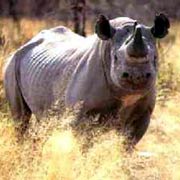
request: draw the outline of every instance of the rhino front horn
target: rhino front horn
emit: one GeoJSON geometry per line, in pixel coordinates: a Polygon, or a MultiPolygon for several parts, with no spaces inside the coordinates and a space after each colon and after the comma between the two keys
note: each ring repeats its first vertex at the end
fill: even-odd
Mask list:
{"type": "Polygon", "coordinates": [[[142,35],[141,27],[137,26],[136,25],[135,31],[133,37],[129,43],[128,47],[127,48],[127,52],[129,56],[134,57],[145,57],[147,54],[147,48],[143,40],[142,35]]]}

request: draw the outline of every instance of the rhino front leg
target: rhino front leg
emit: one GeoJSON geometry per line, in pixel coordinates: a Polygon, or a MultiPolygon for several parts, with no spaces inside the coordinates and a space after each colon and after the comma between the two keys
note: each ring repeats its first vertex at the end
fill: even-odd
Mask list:
{"type": "Polygon", "coordinates": [[[18,134],[21,136],[23,136],[25,132],[29,125],[29,121],[31,117],[32,112],[31,111],[25,102],[24,99],[23,99],[16,97],[16,98],[13,103],[14,104],[10,104],[10,107],[13,118],[17,123],[18,121],[17,128],[18,134]]]}
{"type": "Polygon", "coordinates": [[[141,139],[147,130],[148,127],[150,122],[150,114],[148,113],[146,113],[144,114],[138,118],[133,120],[131,124],[127,124],[126,129],[125,127],[127,141],[126,142],[126,146],[127,146],[126,148],[130,149],[134,148],[134,147],[141,139]]]}
{"type": "Polygon", "coordinates": [[[122,131],[125,137],[125,148],[128,152],[130,149],[130,151],[134,149],[135,145],[139,142],[147,130],[148,127],[150,122],[151,115],[153,111],[155,103],[152,100],[150,103],[144,100],[141,100],[141,101],[130,107],[128,107],[124,109],[121,111],[122,125],[122,131]]]}
{"type": "Polygon", "coordinates": [[[120,113],[123,123],[123,133],[125,134],[127,141],[125,142],[126,148],[127,149],[133,149],[135,146],[141,139],[147,130],[148,127],[150,122],[151,115],[155,106],[155,101],[156,97],[155,95],[155,91],[153,91],[149,94],[148,94],[143,98],[138,101],[134,104],[130,106],[122,108],[120,113]]]}

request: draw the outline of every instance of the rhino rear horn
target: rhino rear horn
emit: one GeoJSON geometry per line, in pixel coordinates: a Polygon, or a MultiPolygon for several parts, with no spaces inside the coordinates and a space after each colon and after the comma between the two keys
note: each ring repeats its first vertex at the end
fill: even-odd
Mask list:
{"type": "Polygon", "coordinates": [[[99,15],[99,17],[96,23],[95,28],[95,32],[98,36],[99,38],[103,40],[107,40],[113,37],[115,33],[116,30],[111,26],[108,19],[103,15],[99,15]]]}
{"type": "Polygon", "coordinates": [[[170,28],[170,23],[168,18],[164,14],[160,13],[161,14],[156,15],[154,22],[154,25],[151,29],[151,31],[154,37],[157,38],[161,38],[165,37],[168,33],[168,29],[170,28]]]}

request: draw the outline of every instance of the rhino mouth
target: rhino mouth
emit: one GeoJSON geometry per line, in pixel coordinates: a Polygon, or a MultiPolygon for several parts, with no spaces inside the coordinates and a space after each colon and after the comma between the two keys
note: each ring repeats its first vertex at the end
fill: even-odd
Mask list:
{"type": "Polygon", "coordinates": [[[137,93],[144,92],[151,90],[154,86],[155,84],[155,80],[152,78],[148,79],[148,80],[143,82],[143,79],[142,82],[136,82],[135,80],[135,82],[131,80],[127,81],[129,80],[120,80],[120,88],[123,89],[123,90],[128,92],[128,91],[137,93]]]}
{"type": "Polygon", "coordinates": [[[148,89],[153,86],[153,83],[148,82],[139,84],[137,84],[130,82],[132,83],[125,82],[121,82],[121,87],[126,88],[124,89],[138,90],[148,89]]]}

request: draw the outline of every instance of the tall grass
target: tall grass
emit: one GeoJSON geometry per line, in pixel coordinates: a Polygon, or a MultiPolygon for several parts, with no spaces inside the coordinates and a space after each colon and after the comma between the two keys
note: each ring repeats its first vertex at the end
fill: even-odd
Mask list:
{"type": "Polygon", "coordinates": [[[53,118],[36,125],[32,118],[32,125],[25,137],[23,142],[18,142],[17,139],[14,123],[6,117],[1,117],[0,128],[0,168],[1,179],[58,179],[83,179],[152,179],[159,179],[166,180],[173,179],[178,180],[180,177],[179,171],[180,165],[180,143],[178,139],[178,136],[180,132],[179,117],[179,111],[174,110],[175,105],[173,100],[169,103],[169,107],[164,109],[158,106],[157,107],[150,127],[146,135],[138,145],[137,148],[133,154],[126,154],[121,147],[122,147],[122,138],[113,130],[105,133],[99,132],[93,136],[93,145],[87,148],[85,153],[82,150],[82,146],[86,140],[81,137],[76,137],[71,129],[61,130],[58,125],[65,118],[71,117],[71,115],[57,119],[53,118]],[[165,113],[161,114],[163,110],[165,113]]]}
{"type": "MultiPolygon", "coordinates": [[[[180,57],[179,50],[180,44],[179,23],[174,23],[170,36],[160,43],[159,52],[160,50],[160,66],[158,88],[158,101],[154,112],[152,118],[151,124],[147,132],[132,154],[125,153],[122,147],[123,137],[119,136],[114,130],[104,132],[105,127],[97,128],[91,131],[92,139],[86,147],[88,137],[83,135],[77,136],[70,127],[66,127],[62,128],[62,122],[73,120],[74,116],[70,112],[59,118],[53,117],[40,122],[36,122],[35,118],[31,118],[31,125],[25,136],[23,141],[19,141],[15,128],[17,124],[11,119],[7,103],[4,96],[4,93],[1,82],[0,89],[0,179],[5,180],[13,179],[14,180],[24,179],[51,180],[61,179],[68,180],[102,180],[114,180],[118,179],[123,180],[142,180],[146,179],[151,180],[180,180],[180,142],[179,138],[180,130],[180,93],[178,92],[180,87],[179,81],[180,73],[180,57]]],[[[10,19],[0,19],[0,38],[4,38],[5,42],[0,47],[0,70],[1,70],[7,56],[39,31],[45,28],[63,23],[56,21],[51,21],[23,19],[18,24],[14,24],[10,19]]],[[[90,128],[88,124],[83,128],[86,133],[90,128]]],[[[69,22],[68,26],[72,26],[69,22]]],[[[2,81],[2,73],[0,78],[2,81]]]]}

